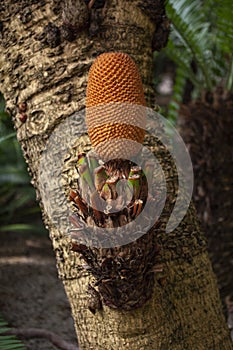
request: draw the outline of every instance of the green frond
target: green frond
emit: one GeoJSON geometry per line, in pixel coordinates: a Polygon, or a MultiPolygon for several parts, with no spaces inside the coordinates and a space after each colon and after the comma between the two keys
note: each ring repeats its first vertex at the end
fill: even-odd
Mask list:
{"type": "Polygon", "coordinates": [[[203,90],[213,91],[219,83],[224,84],[225,89],[233,92],[233,11],[232,0],[168,0],[166,6],[166,12],[171,21],[171,32],[169,41],[167,47],[163,50],[162,54],[167,56],[172,61],[176,64],[176,75],[174,87],[174,93],[169,108],[168,112],[170,119],[174,119],[184,92],[185,80],[190,80],[194,87],[193,96],[198,97],[203,90]],[[191,67],[195,67],[194,71],[191,67]]]}
{"type": "Polygon", "coordinates": [[[12,335],[5,335],[4,333],[8,331],[10,328],[0,315],[0,350],[26,350],[26,348],[23,343],[14,336],[12,335]]]}
{"type": "Polygon", "coordinates": [[[231,0],[215,0],[214,3],[214,11],[216,14],[216,20],[215,24],[216,28],[216,35],[218,43],[223,52],[228,53],[232,55],[233,43],[233,5],[231,0]]]}
{"type": "Polygon", "coordinates": [[[181,55],[182,46],[181,48],[175,41],[172,36],[171,37],[168,42],[168,44],[166,48],[166,53],[169,58],[176,64],[177,68],[177,70],[179,69],[183,70],[183,75],[190,79],[197,88],[200,88],[202,85],[202,83],[194,73],[191,67],[191,65],[193,57],[189,49],[185,50],[184,49],[181,55]]]}
{"type": "MultiPolygon", "coordinates": [[[[169,0],[166,8],[168,16],[171,19],[173,31],[171,39],[174,43],[175,47],[180,55],[186,54],[190,54],[196,65],[202,79],[202,88],[204,82],[204,87],[210,89],[215,86],[219,79],[224,77],[224,74],[231,64],[233,47],[233,8],[231,0],[209,0],[202,2],[199,0],[169,0]]],[[[192,76],[188,77],[192,80],[192,76]]],[[[168,54],[169,56],[169,47],[168,54]]]]}
{"type": "Polygon", "coordinates": [[[178,67],[176,71],[175,84],[174,82],[173,93],[173,97],[171,101],[168,106],[169,113],[168,118],[174,125],[177,119],[181,101],[184,93],[184,90],[186,82],[186,75],[184,70],[179,67],[178,67]]]}
{"type": "Polygon", "coordinates": [[[211,47],[210,34],[210,23],[206,20],[201,7],[201,2],[197,0],[192,1],[188,0],[169,0],[166,7],[167,14],[172,22],[173,38],[176,37],[176,43],[179,42],[178,51],[180,47],[180,53],[182,56],[186,49],[191,57],[191,61],[193,60],[203,76],[202,86],[203,82],[207,89],[211,89],[213,85],[211,78],[211,69],[213,58],[211,47]]]}
{"type": "Polygon", "coordinates": [[[226,84],[226,89],[233,92],[233,6],[231,0],[215,0],[216,22],[216,34],[218,45],[223,53],[222,58],[227,67],[226,84]]]}

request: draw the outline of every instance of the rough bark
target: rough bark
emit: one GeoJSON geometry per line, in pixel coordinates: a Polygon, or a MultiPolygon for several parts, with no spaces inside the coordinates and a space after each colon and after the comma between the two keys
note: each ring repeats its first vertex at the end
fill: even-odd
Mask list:
{"type": "MultiPolygon", "coordinates": [[[[8,0],[0,4],[1,14],[1,51],[0,55],[1,89],[7,101],[8,109],[12,116],[32,177],[33,184],[38,191],[38,161],[45,147],[47,138],[61,121],[84,107],[87,72],[94,58],[99,54],[106,51],[123,51],[131,55],[138,65],[143,79],[146,96],[149,97],[151,91],[150,70],[152,59],[151,45],[154,40],[154,32],[163,26],[164,5],[163,1],[115,0],[107,1],[103,11],[98,9],[99,13],[91,12],[92,21],[101,15],[103,21],[97,20],[97,30],[93,23],[90,29],[81,22],[72,32],[67,25],[62,18],[60,3],[46,0],[39,2],[31,0],[19,1],[8,0]]],[[[177,229],[169,234],[164,233],[166,223],[173,207],[177,184],[175,170],[171,159],[161,143],[146,140],[147,144],[153,151],[162,164],[165,173],[168,189],[168,195],[166,205],[160,220],[159,227],[155,232],[156,238],[161,248],[160,261],[163,265],[165,277],[158,279],[155,285],[152,298],[140,308],[130,311],[121,311],[112,309],[107,306],[93,314],[87,308],[87,288],[91,277],[80,269],[81,262],[79,256],[70,250],[70,240],[56,229],[44,212],[44,220],[50,231],[50,235],[57,258],[58,275],[63,281],[71,306],[81,349],[149,349],[169,349],[176,350],[191,349],[228,350],[232,348],[223,317],[216,283],[206,250],[205,238],[198,225],[194,207],[191,205],[184,219],[177,229]]],[[[41,194],[37,191],[39,200],[41,194]]]]}
{"type": "Polygon", "coordinates": [[[181,108],[179,122],[182,135],[189,148],[193,164],[195,176],[194,200],[200,220],[208,238],[208,248],[213,267],[217,277],[223,304],[225,304],[226,297],[233,297],[232,262],[232,218],[233,204],[232,200],[233,182],[232,152],[233,144],[231,132],[233,125],[233,113],[232,94],[225,91],[222,87],[218,87],[213,93],[203,93],[202,100],[193,102],[181,108]]]}

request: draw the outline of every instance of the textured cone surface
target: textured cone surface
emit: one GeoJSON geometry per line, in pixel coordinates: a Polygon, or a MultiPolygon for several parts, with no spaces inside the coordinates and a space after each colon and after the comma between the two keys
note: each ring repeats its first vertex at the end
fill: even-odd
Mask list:
{"type": "Polygon", "coordinates": [[[141,144],[143,142],[145,133],[144,129],[146,121],[146,117],[145,108],[139,106],[145,106],[145,99],[141,79],[137,67],[132,59],[127,54],[111,52],[100,55],[93,64],[89,72],[86,101],[86,120],[88,127],[88,131],[92,144],[96,149],[100,156],[112,158],[122,157],[122,148],[124,148],[124,157],[127,158],[137,153],[140,147],[137,143],[141,144]],[[130,143],[128,146],[124,139],[133,140],[135,144],[130,143]],[[118,142],[110,143],[108,142],[113,139],[118,142]]]}

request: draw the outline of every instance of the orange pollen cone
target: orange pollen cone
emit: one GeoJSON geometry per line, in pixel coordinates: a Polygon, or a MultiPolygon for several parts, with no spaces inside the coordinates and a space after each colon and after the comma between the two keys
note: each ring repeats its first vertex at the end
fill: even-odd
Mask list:
{"type": "Polygon", "coordinates": [[[123,158],[128,159],[139,151],[143,142],[145,134],[146,114],[146,105],[141,78],[138,69],[136,65],[128,54],[117,52],[111,52],[100,55],[94,62],[89,71],[88,82],[86,94],[86,121],[88,129],[88,133],[93,146],[97,152],[101,157],[106,159],[123,158]]]}

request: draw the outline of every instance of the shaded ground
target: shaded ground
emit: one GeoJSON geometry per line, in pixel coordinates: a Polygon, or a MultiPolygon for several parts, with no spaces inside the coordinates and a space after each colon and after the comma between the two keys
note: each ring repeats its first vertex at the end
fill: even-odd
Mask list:
{"type": "MultiPolygon", "coordinates": [[[[55,332],[65,340],[77,344],[70,308],[64,290],[62,283],[58,278],[55,262],[55,258],[49,238],[37,235],[16,233],[0,233],[0,312],[4,318],[11,326],[27,328],[31,327],[42,328],[55,332]]],[[[24,340],[24,342],[27,348],[31,350],[52,350],[57,349],[49,341],[41,339],[24,340]]]]}

